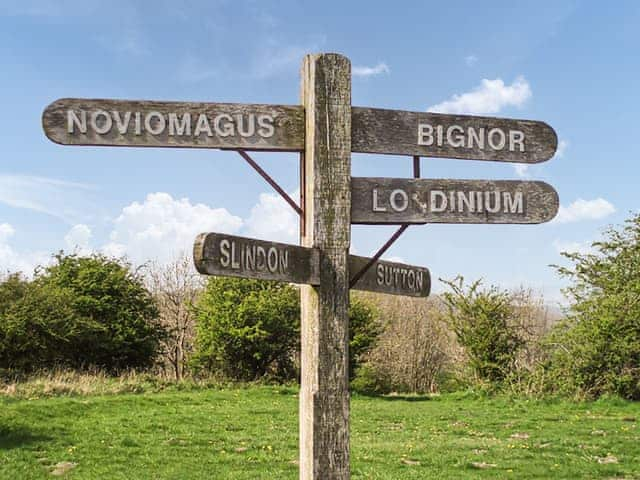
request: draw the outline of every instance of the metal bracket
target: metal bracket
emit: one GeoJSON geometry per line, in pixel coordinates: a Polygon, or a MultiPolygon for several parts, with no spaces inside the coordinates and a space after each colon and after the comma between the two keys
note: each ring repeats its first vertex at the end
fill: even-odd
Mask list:
{"type": "Polygon", "coordinates": [[[245,150],[236,150],[251,167],[280,194],[283,199],[301,216],[303,212],[301,208],[287,193],[268,173],[264,170],[247,154],[245,150]]]}
{"type": "MultiPolygon", "coordinates": [[[[402,224],[400,227],[389,239],[376,253],[369,261],[356,275],[351,278],[349,285],[352,289],[355,285],[362,277],[380,258],[393,244],[404,232],[410,225],[408,224],[402,224]]],[[[413,174],[414,178],[420,178],[420,156],[413,156],[413,174]]]]}

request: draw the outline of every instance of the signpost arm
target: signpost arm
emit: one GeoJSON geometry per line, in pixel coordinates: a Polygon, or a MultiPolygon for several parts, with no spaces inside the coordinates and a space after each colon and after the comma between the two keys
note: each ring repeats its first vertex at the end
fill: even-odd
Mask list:
{"type": "Polygon", "coordinates": [[[305,204],[303,208],[305,219],[305,234],[302,238],[302,245],[319,249],[320,261],[320,285],[316,287],[305,285],[301,286],[301,371],[300,414],[300,480],[345,480],[349,478],[349,401],[348,378],[348,317],[349,295],[348,256],[350,241],[350,218],[351,196],[350,178],[351,134],[351,66],[347,58],[337,54],[306,55],[302,68],[302,102],[305,109],[305,204]]]}

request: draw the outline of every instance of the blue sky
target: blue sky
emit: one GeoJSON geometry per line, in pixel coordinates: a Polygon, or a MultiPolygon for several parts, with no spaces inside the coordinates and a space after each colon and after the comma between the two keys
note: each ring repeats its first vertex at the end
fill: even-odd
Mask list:
{"type": "MultiPolygon", "coordinates": [[[[0,269],[31,269],[59,249],[127,254],[136,264],[151,259],[165,261],[189,248],[197,232],[214,230],[267,239],[296,242],[298,220],[236,153],[213,150],[63,147],[46,140],[41,127],[41,111],[56,98],[71,97],[299,104],[299,67],[305,52],[341,52],[353,61],[353,105],[421,111],[436,107],[444,110],[547,121],[558,132],[561,148],[551,161],[526,168],[514,164],[423,158],[423,176],[436,178],[539,179],[554,185],[563,205],[557,221],[542,225],[431,225],[410,227],[387,255],[430,268],[434,279],[462,275],[507,287],[530,286],[557,302],[562,282],[548,265],[562,261],[559,250],[584,249],[610,224],[618,224],[638,210],[637,178],[640,171],[640,131],[635,117],[640,108],[637,80],[640,76],[640,4],[631,1],[608,4],[576,1],[496,2],[171,1],[3,0],[0,8],[0,269]]],[[[352,175],[402,177],[411,175],[411,158],[357,154],[353,156],[352,175]]],[[[297,155],[262,152],[254,157],[291,193],[298,188],[297,155]]],[[[353,226],[352,243],[357,254],[371,255],[396,229],[388,226],[353,226]]]]}

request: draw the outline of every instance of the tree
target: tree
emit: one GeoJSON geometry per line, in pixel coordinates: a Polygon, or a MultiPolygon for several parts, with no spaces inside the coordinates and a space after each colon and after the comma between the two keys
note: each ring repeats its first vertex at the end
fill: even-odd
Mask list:
{"type": "Polygon", "coordinates": [[[149,266],[147,276],[149,286],[159,309],[159,319],[168,334],[162,342],[165,361],[171,368],[175,377],[179,381],[183,378],[186,367],[193,350],[195,334],[195,319],[194,308],[197,297],[202,289],[203,283],[200,277],[194,269],[192,259],[186,256],[182,256],[165,266],[155,262],[149,266]]]}
{"type": "Polygon", "coordinates": [[[22,295],[16,295],[0,314],[0,326],[3,349],[0,353],[0,367],[20,369],[24,371],[61,366],[76,368],[97,367],[113,372],[130,368],[145,368],[153,365],[163,333],[156,321],[157,313],[155,302],[144,286],[141,277],[126,264],[97,254],[86,257],[61,253],[56,255],[54,264],[38,271],[34,280],[21,287],[13,280],[11,291],[25,289],[22,295]]]}
{"type": "Polygon", "coordinates": [[[553,349],[548,368],[554,388],[596,396],[608,393],[636,400],[640,399],[640,213],[626,221],[621,228],[610,227],[605,233],[603,240],[592,243],[592,253],[562,253],[573,265],[568,267],[556,266],[558,273],[573,282],[563,291],[572,301],[567,320],[555,330],[548,343],[553,349]]]}
{"type": "Polygon", "coordinates": [[[463,277],[459,276],[452,281],[443,281],[452,290],[443,294],[443,299],[447,308],[445,318],[448,324],[465,350],[474,371],[479,378],[490,381],[501,381],[513,368],[518,353],[524,342],[519,330],[519,325],[514,307],[511,303],[509,293],[494,286],[482,290],[480,280],[473,282],[465,289],[463,277]]]}

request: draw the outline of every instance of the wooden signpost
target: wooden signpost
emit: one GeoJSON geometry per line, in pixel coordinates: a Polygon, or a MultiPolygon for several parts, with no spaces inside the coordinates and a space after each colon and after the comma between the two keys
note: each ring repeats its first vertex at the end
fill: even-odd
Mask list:
{"type": "Polygon", "coordinates": [[[419,177],[419,156],[529,163],[550,160],[557,147],[557,135],[547,124],[534,121],[376,109],[351,106],[351,69],[349,59],[337,54],[306,55],[302,68],[302,106],[79,99],[60,99],[45,108],[42,120],[45,133],[54,142],[66,145],[209,148],[234,149],[285,198],[301,217],[301,247],[216,233],[202,233],[194,243],[194,263],[201,274],[253,278],[301,284],[300,478],[304,480],[343,480],[349,478],[348,310],[350,288],[422,298],[430,293],[430,272],[426,268],[379,260],[380,256],[411,223],[538,223],[551,220],[558,211],[558,194],[544,182],[370,178],[351,178],[351,152],[414,155],[414,177],[419,177]],[[274,180],[249,157],[247,150],[301,152],[301,205],[297,205],[274,180]],[[403,225],[371,259],[348,254],[352,223],[403,225]]]}

